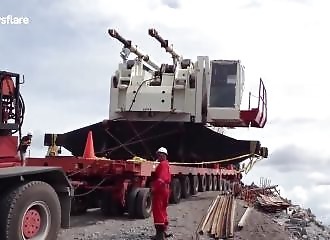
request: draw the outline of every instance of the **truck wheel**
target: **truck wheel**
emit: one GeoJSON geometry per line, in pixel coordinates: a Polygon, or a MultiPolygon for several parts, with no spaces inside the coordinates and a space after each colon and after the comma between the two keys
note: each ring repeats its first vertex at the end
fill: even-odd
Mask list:
{"type": "Polygon", "coordinates": [[[139,188],[139,189],[136,200],[136,217],[141,219],[145,219],[150,217],[151,213],[151,205],[152,203],[150,189],[148,188],[139,188]]]}
{"type": "Polygon", "coordinates": [[[188,198],[191,194],[191,186],[190,181],[188,176],[182,176],[181,180],[181,184],[182,196],[184,198],[188,198]]]}
{"type": "Polygon", "coordinates": [[[181,185],[179,179],[175,178],[173,178],[172,182],[171,180],[170,188],[171,190],[169,202],[173,204],[176,204],[180,202],[181,196],[181,185]]]}
{"type": "Polygon", "coordinates": [[[126,204],[129,218],[135,218],[136,216],[136,203],[137,195],[139,191],[139,188],[131,188],[131,190],[127,193],[126,200],[126,204]]]}
{"type": "Polygon", "coordinates": [[[213,182],[212,175],[206,175],[206,190],[208,191],[212,191],[213,186],[213,182]]]}
{"type": "Polygon", "coordinates": [[[192,195],[196,195],[198,192],[199,187],[199,183],[198,176],[194,175],[196,176],[191,176],[191,184],[192,182],[191,187],[191,193],[192,195]]]}
{"type": "Polygon", "coordinates": [[[57,195],[53,188],[47,183],[39,181],[31,181],[12,189],[1,199],[0,208],[2,212],[0,222],[0,239],[5,240],[39,239],[56,240],[59,232],[61,220],[61,206],[57,195]]]}
{"type": "Polygon", "coordinates": [[[205,192],[206,190],[206,176],[204,175],[199,175],[199,192],[205,192]]]}

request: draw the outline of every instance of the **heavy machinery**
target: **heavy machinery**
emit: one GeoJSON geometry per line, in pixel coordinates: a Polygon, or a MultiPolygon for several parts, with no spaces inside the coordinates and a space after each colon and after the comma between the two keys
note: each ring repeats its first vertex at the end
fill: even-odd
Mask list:
{"type": "Polygon", "coordinates": [[[162,47],[171,55],[173,63],[158,65],[152,61],[148,55],[143,54],[128,40],[119,35],[117,31],[110,29],[107,33],[124,45],[121,55],[123,60],[111,79],[109,118],[101,122],[62,134],[45,134],[44,145],[50,147],[46,158],[27,158],[27,166],[57,166],[63,168],[75,189],[75,196],[72,203],[72,213],[80,214],[93,207],[100,207],[104,214],[109,215],[128,213],[131,217],[145,218],[150,216],[150,195],[149,188],[155,166],[154,152],[161,146],[168,148],[172,174],[171,191],[171,203],[177,203],[183,198],[208,190],[233,190],[233,185],[238,184],[242,176],[238,164],[246,159],[267,158],[268,150],[257,141],[236,140],[218,132],[213,128],[234,127],[252,127],[263,128],[267,120],[267,96],[263,81],[260,80],[258,107],[246,110],[240,110],[244,81],[244,68],[240,61],[212,60],[205,56],[199,56],[196,61],[180,57],[158,33],[155,29],[150,29],[148,34],[160,42],[162,47]],[[70,151],[73,156],[60,156],[56,153],[60,146],[70,151]],[[134,59],[128,59],[130,53],[137,55],[134,59]]]}
{"type": "Polygon", "coordinates": [[[20,86],[23,82],[18,74],[4,71],[0,71],[0,189],[1,193],[0,200],[0,240],[15,240],[40,239],[55,240],[60,227],[67,228],[70,224],[70,215],[71,197],[73,193],[71,184],[63,171],[61,167],[41,167],[37,166],[33,167],[25,166],[24,158],[18,152],[18,142],[21,138],[21,128],[24,118],[25,107],[23,99],[20,93],[20,86]]]}
{"type": "MultiPolygon", "coordinates": [[[[124,47],[121,53],[123,60],[111,80],[109,120],[63,134],[58,134],[56,144],[64,147],[70,151],[76,156],[82,156],[88,131],[93,131],[95,152],[97,156],[115,159],[127,159],[136,156],[152,159],[152,155],[160,145],[165,145],[169,150],[171,160],[181,162],[215,161],[252,153],[264,155],[259,141],[240,141],[215,132],[207,124],[217,127],[264,127],[267,119],[267,97],[263,82],[260,80],[258,107],[247,110],[240,109],[244,83],[244,68],[240,61],[215,60],[209,61],[208,57],[198,57],[196,62],[181,57],[168,45],[168,41],[161,38],[155,29],[150,29],[149,34],[157,39],[166,50],[173,57],[173,64],[163,64],[159,67],[151,61],[149,55],[144,55],[131,45],[131,41],[125,39],[114,30],[109,30],[109,34],[123,43],[124,47]],[[130,52],[138,56],[132,60],[127,60],[130,52]]],[[[52,135],[46,135],[46,145],[51,145],[50,139],[52,135]]]]}

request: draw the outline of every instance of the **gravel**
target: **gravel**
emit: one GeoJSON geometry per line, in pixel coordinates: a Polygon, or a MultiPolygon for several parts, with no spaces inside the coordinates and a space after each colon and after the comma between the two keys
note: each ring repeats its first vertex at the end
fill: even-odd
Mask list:
{"type": "MultiPolygon", "coordinates": [[[[70,229],[62,230],[59,236],[58,240],[138,240],[149,239],[155,233],[152,217],[142,220],[133,220],[126,217],[106,219],[102,216],[99,210],[93,210],[79,217],[72,217],[71,222],[72,227],[70,229]]],[[[175,236],[171,239],[180,240],[190,240],[195,239],[195,232],[197,227],[212,201],[218,194],[218,192],[204,192],[192,197],[188,200],[183,200],[178,204],[169,206],[168,210],[170,223],[169,229],[175,236]]],[[[268,214],[252,209],[244,227],[240,230],[235,231],[234,236],[234,240],[263,240],[267,239],[286,240],[293,239],[284,222],[287,221],[287,217],[284,213],[276,216],[268,214]]],[[[321,240],[330,238],[326,237],[322,238],[326,231],[322,229],[322,233],[314,223],[305,228],[307,236],[317,236],[307,239],[317,239],[321,240]]],[[[235,219],[235,227],[246,210],[246,204],[241,200],[237,200],[235,219]]],[[[210,239],[204,235],[199,239],[203,240],[210,239]]]]}
{"type": "MultiPolygon", "coordinates": [[[[141,220],[132,220],[125,217],[114,219],[106,219],[102,217],[99,210],[91,210],[87,214],[77,217],[72,217],[71,222],[71,228],[61,231],[58,240],[137,240],[150,239],[150,236],[154,235],[153,218],[141,220]]],[[[175,235],[172,239],[183,240],[193,239],[197,227],[203,216],[206,212],[213,199],[217,196],[218,192],[205,192],[192,197],[188,200],[183,200],[178,204],[169,206],[168,211],[170,224],[169,225],[169,231],[175,235]]]]}

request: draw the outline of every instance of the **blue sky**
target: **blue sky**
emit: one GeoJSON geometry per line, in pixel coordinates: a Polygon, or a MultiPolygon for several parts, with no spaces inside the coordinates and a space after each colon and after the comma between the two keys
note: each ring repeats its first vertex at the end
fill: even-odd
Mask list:
{"type": "Polygon", "coordinates": [[[297,202],[311,208],[322,221],[330,223],[329,184],[330,149],[326,141],[330,133],[329,123],[330,113],[327,109],[329,85],[327,74],[330,38],[328,32],[330,21],[328,11],[330,3],[325,0],[239,0],[235,1],[215,0],[188,0],[92,1],[76,0],[44,1],[32,0],[28,1],[4,0],[0,2],[0,16],[27,16],[31,22],[27,25],[0,25],[0,69],[23,73],[27,82],[22,89],[27,108],[24,130],[33,129],[36,135],[30,153],[35,156],[41,156],[47,151],[42,146],[44,132],[64,132],[97,122],[108,117],[110,78],[120,60],[119,53],[122,46],[107,35],[107,28],[116,28],[121,33],[131,39],[142,51],[147,53],[158,63],[171,61],[169,57],[147,34],[148,28],[154,27],[174,44],[175,49],[186,57],[196,59],[196,55],[207,55],[214,59],[240,59],[246,67],[246,77],[244,102],[243,107],[247,106],[248,90],[257,93],[258,80],[261,76],[265,82],[268,93],[269,122],[264,129],[227,130],[227,133],[240,139],[257,139],[270,148],[270,157],[257,164],[245,178],[246,182],[259,182],[259,177],[269,177],[273,183],[281,186],[282,193],[297,202]]]}

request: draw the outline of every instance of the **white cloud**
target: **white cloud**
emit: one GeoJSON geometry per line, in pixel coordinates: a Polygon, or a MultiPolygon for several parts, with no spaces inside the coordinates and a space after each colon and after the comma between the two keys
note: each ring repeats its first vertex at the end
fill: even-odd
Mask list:
{"type": "Polygon", "coordinates": [[[324,181],[328,179],[328,176],[323,173],[314,171],[310,173],[307,176],[307,178],[312,179],[310,180],[318,182],[320,181],[324,181]]]}
{"type": "Polygon", "coordinates": [[[296,186],[289,192],[288,193],[288,197],[292,199],[296,199],[297,203],[301,205],[305,205],[305,204],[309,199],[307,191],[304,187],[300,186],[296,186]]]}

